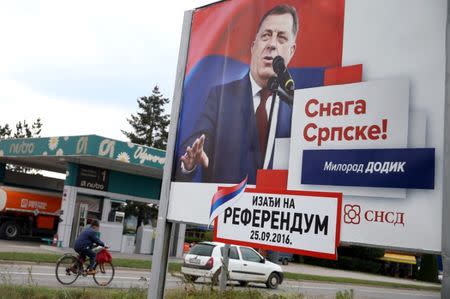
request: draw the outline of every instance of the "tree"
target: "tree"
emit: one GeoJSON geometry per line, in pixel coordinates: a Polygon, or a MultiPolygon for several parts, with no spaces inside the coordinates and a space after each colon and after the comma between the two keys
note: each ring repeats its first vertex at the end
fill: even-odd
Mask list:
{"type": "Polygon", "coordinates": [[[132,126],[134,132],[129,132],[122,130],[122,133],[134,143],[145,145],[161,149],[165,149],[167,144],[168,132],[168,126],[170,122],[169,114],[164,114],[164,105],[169,103],[169,99],[164,97],[160,92],[157,84],[152,91],[152,95],[148,97],[146,96],[140,97],[137,101],[139,109],[135,116],[133,113],[130,118],[127,118],[128,123],[132,126]]]}
{"type": "Polygon", "coordinates": [[[9,127],[9,124],[6,124],[3,126],[0,125],[0,139],[17,138],[28,138],[39,137],[41,132],[42,124],[40,118],[37,118],[32,124],[30,128],[30,126],[25,119],[23,122],[19,121],[16,125],[16,129],[13,134],[13,130],[9,127]]]}
{"type": "Polygon", "coordinates": [[[11,136],[12,130],[10,129],[8,124],[4,125],[6,126],[1,126],[0,124],[0,140],[3,139],[9,138],[11,136]]]}
{"type": "MultiPolygon", "coordinates": [[[[30,138],[39,137],[41,132],[42,124],[40,118],[37,118],[30,126],[26,120],[18,122],[15,127],[15,131],[9,127],[9,124],[5,124],[4,126],[0,125],[0,139],[19,138],[30,138]]],[[[6,169],[17,172],[29,173],[33,173],[35,174],[39,172],[34,169],[17,165],[7,164],[6,169]]]]}
{"type": "MultiPolygon", "coordinates": [[[[147,96],[140,97],[137,101],[139,110],[136,114],[132,114],[130,118],[127,118],[128,123],[132,126],[133,131],[129,132],[122,130],[122,132],[131,142],[149,146],[164,150],[166,148],[168,135],[168,128],[170,121],[169,115],[164,113],[164,105],[168,104],[169,99],[164,97],[159,90],[157,85],[153,88],[151,96],[147,97],[147,96]]],[[[148,219],[152,220],[156,219],[158,209],[153,205],[149,206],[148,204],[139,202],[128,202],[125,211],[126,215],[133,215],[138,217],[138,226],[142,223],[147,224],[148,219]]]]}

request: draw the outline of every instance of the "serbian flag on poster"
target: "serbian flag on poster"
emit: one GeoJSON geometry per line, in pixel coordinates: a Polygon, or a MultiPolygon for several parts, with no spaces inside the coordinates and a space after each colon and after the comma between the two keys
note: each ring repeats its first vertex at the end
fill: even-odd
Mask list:
{"type": "Polygon", "coordinates": [[[229,187],[221,187],[214,195],[211,201],[211,207],[209,221],[210,223],[219,215],[223,213],[225,209],[233,205],[244,191],[247,185],[247,181],[248,177],[245,177],[245,179],[237,185],[229,187]]]}

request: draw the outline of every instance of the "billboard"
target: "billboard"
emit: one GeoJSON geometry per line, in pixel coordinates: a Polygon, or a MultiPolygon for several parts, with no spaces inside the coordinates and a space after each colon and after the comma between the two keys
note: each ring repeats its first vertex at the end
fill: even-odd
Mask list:
{"type": "Polygon", "coordinates": [[[328,259],[337,259],[337,249],[340,239],[340,220],[342,197],[342,193],[299,191],[269,191],[257,188],[247,188],[239,200],[233,205],[227,208],[215,218],[214,235],[214,240],[241,245],[277,251],[282,251],[328,259]]]}
{"type": "MultiPolygon", "coordinates": [[[[274,1],[231,0],[196,9],[193,13],[184,85],[176,139],[168,215],[168,220],[210,225],[211,200],[219,188],[237,185],[246,178],[250,189],[257,185],[257,171],[263,168],[288,170],[287,187],[279,187],[285,191],[343,193],[341,215],[340,240],[345,242],[440,252],[443,160],[446,1],[408,0],[383,1],[361,0],[330,0],[274,1]],[[275,56],[281,56],[295,85],[292,104],[281,95],[264,97],[269,79],[275,75],[272,65],[275,56]]],[[[234,205],[245,205],[241,197],[234,205]]]]}

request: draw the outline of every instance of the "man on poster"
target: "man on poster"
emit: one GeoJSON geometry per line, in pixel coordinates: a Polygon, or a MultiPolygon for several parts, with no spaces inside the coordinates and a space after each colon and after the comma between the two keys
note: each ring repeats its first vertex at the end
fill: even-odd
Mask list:
{"type": "MultiPolygon", "coordinates": [[[[251,52],[250,71],[241,79],[222,85],[214,87],[210,92],[203,112],[197,122],[193,133],[184,143],[185,153],[180,158],[178,176],[185,180],[191,180],[197,171],[201,171],[202,182],[229,183],[238,183],[248,175],[248,184],[256,184],[256,170],[262,168],[267,145],[267,138],[269,127],[269,117],[272,101],[272,96],[266,85],[270,78],[276,76],[272,65],[273,59],[278,56],[282,57],[287,65],[295,53],[297,36],[299,24],[296,9],[287,5],[278,5],[270,10],[262,17],[254,40],[251,46],[251,52]]],[[[276,131],[276,137],[290,137],[291,107],[281,101],[278,116],[279,120],[276,131]]]]}

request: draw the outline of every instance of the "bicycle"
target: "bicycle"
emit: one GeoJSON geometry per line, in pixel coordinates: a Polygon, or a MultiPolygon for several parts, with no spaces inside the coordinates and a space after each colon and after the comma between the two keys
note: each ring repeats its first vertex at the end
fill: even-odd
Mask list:
{"type": "MultiPolygon", "coordinates": [[[[73,283],[77,280],[80,275],[86,277],[87,275],[87,266],[84,265],[87,259],[85,260],[81,258],[78,254],[73,254],[69,253],[63,255],[57,262],[55,270],[56,277],[59,282],[64,285],[69,285],[73,283]]],[[[110,284],[114,277],[115,271],[114,267],[112,262],[105,262],[98,265],[96,261],[94,268],[97,272],[93,276],[95,283],[100,286],[106,286],[110,284]]],[[[106,247],[99,246],[93,249],[96,253],[102,250],[106,250],[106,247]]]]}

